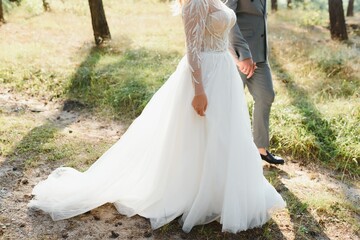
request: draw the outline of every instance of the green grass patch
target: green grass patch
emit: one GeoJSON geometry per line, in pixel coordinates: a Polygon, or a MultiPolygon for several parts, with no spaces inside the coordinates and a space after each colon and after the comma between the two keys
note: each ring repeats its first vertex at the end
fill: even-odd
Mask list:
{"type": "Polygon", "coordinates": [[[31,67],[24,69],[19,70],[18,66],[14,67],[0,69],[0,83],[8,88],[15,89],[20,92],[27,95],[37,98],[42,97],[49,99],[58,98],[64,96],[64,89],[66,85],[63,79],[63,76],[58,76],[58,72],[52,72],[46,71],[40,68],[35,67],[31,67]]]}
{"type": "MultiPolygon", "coordinates": [[[[86,107],[81,110],[106,118],[116,118],[130,122],[139,115],[151,97],[175,69],[184,51],[183,29],[180,18],[171,17],[168,4],[150,0],[134,1],[111,1],[104,4],[114,41],[102,48],[94,48],[87,2],[49,1],[53,11],[45,14],[39,7],[41,2],[31,4],[26,0],[20,8],[8,4],[6,19],[13,24],[15,38],[8,40],[4,38],[0,39],[0,85],[27,96],[49,100],[77,100],[86,107]]],[[[358,178],[360,174],[359,164],[360,150],[360,101],[360,65],[358,43],[356,38],[345,44],[330,41],[328,30],[324,28],[328,23],[324,12],[314,12],[314,6],[307,5],[290,11],[283,10],[269,17],[271,52],[270,58],[277,95],[271,113],[271,145],[274,151],[306,163],[315,162],[336,170],[350,178],[358,178]]],[[[22,160],[26,167],[33,168],[42,164],[67,165],[84,171],[114,143],[109,140],[97,140],[69,132],[65,127],[48,120],[42,120],[27,112],[13,113],[0,113],[0,153],[7,161],[22,160]]],[[[282,184],[277,172],[271,170],[265,176],[286,199],[296,238],[309,239],[321,233],[322,228],[312,214],[328,216],[351,223],[354,231],[360,231],[356,220],[359,214],[359,209],[340,198],[324,196],[306,196],[301,199],[282,184]]],[[[191,239],[231,239],[231,234],[221,233],[221,227],[218,223],[193,228],[191,239]]],[[[278,239],[276,225],[271,221],[262,228],[238,235],[251,240],[254,235],[269,239],[278,239]]],[[[174,232],[180,232],[180,225],[175,221],[155,231],[155,235],[170,238],[174,232]]]]}
{"type": "Polygon", "coordinates": [[[360,230],[359,228],[358,217],[360,209],[356,204],[345,197],[345,193],[335,192],[330,188],[322,186],[320,183],[312,183],[312,180],[304,178],[304,182],[300,181],[279,168],[271,167],[270,170],[264,172],[265,176],[282,196],[286,202],[288,212],[296,238],[303,239],[312,239],[317,236],[323,236],[324,224],[326,225],[328,221],[334,221],[334,223],[347,223],[350,227],[352,232],[356,233],[360,230]],[[287,183],[291,185],[291,187],[281,181],[281,177],[287,179],[287,183]],[[316,192],[321,192],[321,194],[316,194],[316,192]]]}
{"type": "MultiPolygon", "coordinates": [[[[35,123],[32,119],[25,118],[21,121],[19,121],[19,117],[9,115],[2,113],[0,115],[0,156],[7,157],[12,154],[13,147],[20,142],[22,138],[26,133],[28,131],[32,128],[35,123]]],[[[21,118],[24,115],[19,114],[21,118]]]]}
{"type": "MultiPolygon", "coordinates": [[[[109,45],[103,48],[94,48],[88,9],[86,4],[78,1],[60,3],[50,2],[54,12],[38,15],[35,4],[32,12],[16,7],[10,9],[7,18],[14,23],[14,30],[20,22],[24,29],[11,41],[0,39],[0,83],[5,87],[24,94],[47,99],[76,100],[84,104],[93,114],[130,121],[138,116],[151,97],[175,69],[184,51],[184,39],[181,18],[171,17],[169,5],[158,1],[145,0],[141,1],[110,1],[105,7],[113,40],[109,45]],[[35,28],[43,38],[38,38],[36,34],[30,34],[35,28]],[[60,26],[59,19],[69,22],[60,26]]],[[[305,162],[316,162],[337,170],[345,176],[355,178],[360,177],[360,134],[358,124],[360,117],[359,91],[360,87],[360,67],[358,39],[350,34],[351,41],[344,44],[331,41],[328,29],[324,28],[328,23],[328,18],[323,17],[326,12],[326,1],[306,2],[292,10],[283,10],[270,15],[269,22],[271,52],[270,57],[277,96],[271,113],[271,145],[274,151],[305,162]],[[303,17],[299,18],[295,11],[303,17]]],[[[58,131],[46,125],[44,129],[39,129],[39,138],[56,139],[58,131]]],[[[24,1],[22,7],[31,6],[30,2],[24,1]]],[[[67,158],[60,153],[53,158],[67,158]]],[[[43,146],[51,149],[51,145],[43,146]]]]}
{"type": "Polygon", "coordinates": [[[180,55],[176,52],[168,52],[154,51],[147,49],[132,49],[126,50],[122,53],[115,53],[102,49],[93,49],[85,60],[80,66],[77,71],[73,76],[66,91],[70,98],[74,98],[98,109],[109,109],[114,116],[117,116],[124,120],[128,119],[132,119],[139,115],[149,100],[156,91],[171,74],[180,58],[180,55]]]}
{"type": "Polygon", "coordinates": [[[269,19],[272,33],[270,40],[271,46],[270,60],[275,81],[277,96],[272,109],[271,122],[272,137],[271,142],[274,149],[304,162],[319,161],[324,165],[337,170],[345,176],[357,179],[360,175],[360,129],[358,125],[360,117],[360,104],[359,100],[360,78],[359,70],[360,64],[358,57],[359,50],[352,45],[331,41],[328,30],[320,27],[316,28],[303,27],[295,23],[296,19],[289,11],[285,11],[269,19]],[[281,23],[286,19],[287,25],[281,23]]]}
{"type": "Polygon", "coordinates": [[[3,114],[0,115],[0,155],[10,161],[20,161],[26,167],[35,167],[41,164],[57,163],[55,165],[63,164],[67,166],[75,167],[81,170],[85,170],[107,150],[114,142],[107,140],[98,141],[92,138],[87,138],[82,135],[74,132],[64,131],[64,127],[50,121],[42,122],[37,120],[31,114],[25,113],[7,115],[3,114]]]}

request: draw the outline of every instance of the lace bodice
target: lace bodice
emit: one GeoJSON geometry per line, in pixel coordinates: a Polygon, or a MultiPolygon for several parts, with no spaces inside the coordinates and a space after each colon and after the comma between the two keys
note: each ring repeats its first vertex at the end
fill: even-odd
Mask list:
{"type": "Polygon", "coordinates": [[[187,56],[192,73],[194,82],[201,85],[202,80],[201,73],[201,52],[215,52],[226,51],[229,46],[229,34],[230,30],[234,25],[236,21],[235,13],[219,0],[188,0],[182,8],[182,13],[184,24],[186,38],[187,52],[187,56]]]}

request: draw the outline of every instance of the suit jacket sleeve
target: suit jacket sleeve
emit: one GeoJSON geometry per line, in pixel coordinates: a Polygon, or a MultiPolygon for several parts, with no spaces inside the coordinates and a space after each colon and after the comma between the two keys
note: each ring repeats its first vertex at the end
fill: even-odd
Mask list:
{"type": "MultiPolygon", "coordinates": [[[[252,57],[249,46],[247,42],[243,36],[241,32],[237,22],[236,23],[230,33],[230,40],[233,48],[237,54],[238,56],[240,61],[241,61],[247,58],[252,58],[252,57]]],[[[227,2],[227,6],[233,10],[236,14],[238,2],[240,0],[228,0],[227,2]]]]}

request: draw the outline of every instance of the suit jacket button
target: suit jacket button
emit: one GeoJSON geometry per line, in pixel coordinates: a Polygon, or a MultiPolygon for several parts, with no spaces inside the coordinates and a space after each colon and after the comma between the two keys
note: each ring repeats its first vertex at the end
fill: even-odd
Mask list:
{"type": "Polygon", "coordinates": [[[261,34],[261,37],[264,37],[264,34],[261,34]]]}

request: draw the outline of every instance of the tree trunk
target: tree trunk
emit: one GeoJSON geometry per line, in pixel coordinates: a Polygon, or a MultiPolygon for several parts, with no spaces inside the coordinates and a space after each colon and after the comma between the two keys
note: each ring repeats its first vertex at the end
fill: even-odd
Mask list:
{"type": "Polygon", "coordinates": [[[346,27],[342,0],[328,0],[329,7],[330,27],[331,38],[335,40],[347,40],[348,38],[346,27]]]}
{"type": "Polygon", "coordinates": [[[292,9],[292,0],[287,0],[287,7],[288,9],[292,9]]]}
{"type": "Polygon", "coordinates": [[[272,11],[277,11],[278,7],[277,4],[277,0],[271,0],[271,7],[272,11]]]}
{"type": "Polygon", "coordinates": [[[354,8],[354,0],[349,0],[347,11],[347,15],[345,16],[354,16],[354,10],[353,12],[354,8]]]}
{"type": "Polygon", "coordinates": [[[102,0],[89,0],[90,11],[91,11],[92,24],[94,35],[96,45],[101,45],[103,42],[111,39],[111,36],[107,22],[103,6],[102,0]]]}
{"type": "Polygon", "coordinates": [[[21,0],[10,0],[8,1],[13,2],[17,4],[17,6],[21,6],[20,5],[21,0]]]}
{"type": "Polygon", "coordinates": [[[5,23],[4,14],[3,13],[3,9],[2,0],[0,0],[0,25],[3,23],[5,23]]]}
{"type": "Polygon", "coordinates": [[[51,10],[50,5],[47,1],[48,0],[43,0],[43,7],[45,11],[50,11],[51,10]]]}

